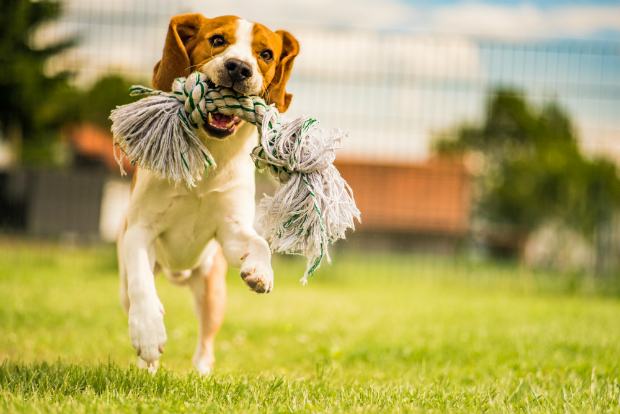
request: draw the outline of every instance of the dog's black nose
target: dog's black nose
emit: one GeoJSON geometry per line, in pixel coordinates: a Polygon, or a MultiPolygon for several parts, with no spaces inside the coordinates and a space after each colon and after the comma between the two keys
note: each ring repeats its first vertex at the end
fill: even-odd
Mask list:
{"type": "Polygon", "coordinates": [[[224,65],[228,72],[230,78],[233,84],[238,81],[242,81],[252,76],[252,70],[250,65],[240,60],[235,58],[231,58],[226,61],[224,65]]]}

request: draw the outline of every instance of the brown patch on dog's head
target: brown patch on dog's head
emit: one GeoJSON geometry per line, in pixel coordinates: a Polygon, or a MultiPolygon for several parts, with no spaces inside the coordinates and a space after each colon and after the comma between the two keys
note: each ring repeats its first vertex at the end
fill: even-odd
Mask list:
{"type": "Polygon", "coordinates": [[[196,36],[205,17],[199,14],[187,14],[178,16],[172,18],[169,26],[163,52],[162,58],[154,67],[152,79],[152,86],[156,89],[166,91],[170,91],[174,79],[178,77],[187,77],[191,72],[190,61],[189,57],[196,45],[196,36]]]}
{"type": "Polygon", "coordinates": [[[264,90],[263,96],[267,103],[275,105],[281,113],[285,112],[288,108],[292,99],[292,95],[286,92],[285,87],[290,76],[294,61],[300,50],[298,41],[288,32],[280,30],[274,33],[262,25],[255,23],[254,34],[253,49],[256,51],[271,50],[274,55],[272,61],[263,61],[259,60],[259,66],[263,74],[264,90]]]}

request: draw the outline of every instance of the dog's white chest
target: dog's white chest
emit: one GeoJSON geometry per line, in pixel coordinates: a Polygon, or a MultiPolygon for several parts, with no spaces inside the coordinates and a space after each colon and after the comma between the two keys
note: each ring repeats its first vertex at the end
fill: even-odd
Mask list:
{"type": "Polygon", "coordinates": [[[203,194],[199,195],[190,193],[186,195],[175,196],[171,198],[169,207],[162,217],[163,228],[155,243],[157,261],[166,268],[172,270],[182,270],[194,268],[201,260],[201,255],[206,245],[214,236],[217,229],[217,194],[203,194]]]}
{"type": "Polygon", "coordinates": [[[234,162],[220,163],[216,171],[212,171],[194,187],[190,188],[159,179],[149,171],[140,170],[138,183],[132,195],[132,207],[134,211],[130,209],[129,216],[138,217],[138,221],[147,223],[151,231],[156,235],[155,242],[157,262],[167,269],[176,271],[195,268],[202,260],[202,255],[208,242],[215,237],[220,226],[230,222],[253,223],[255,206],[254,199],[254,167],[249,156],[245,156],[234,162]]]}

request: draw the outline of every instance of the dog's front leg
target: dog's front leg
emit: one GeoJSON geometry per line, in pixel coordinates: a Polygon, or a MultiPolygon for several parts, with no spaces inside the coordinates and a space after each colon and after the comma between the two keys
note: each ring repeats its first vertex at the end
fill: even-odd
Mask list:
{"type": "Polygon", "coordinates": [[[216,238],[222,247],[224,255],[228,263],[234,267],[240,267],[240,273],[241,277],[250,289],[258,293],[269,293],[273,288],[274,279],[271,264],[271,252],[266,241],[255,232],[250,223],[244,224],[234,220],[230,220],[225,222],[218,230],[216,238]]]}
{"type": "Polygon", "coordinates": [[[129,332],[132,346],[136,349],[137,354],[150,365],[154,365],[163,352],[163,348],[166,342],[167,338],[163,321],[164,309],[156,293],[153,271],[155,260],[154,236],[148,226],[132,225],[126,231],[123,244],[125,263],[127,272],[128,294],[130,303],[129,314],[129,332]]]}

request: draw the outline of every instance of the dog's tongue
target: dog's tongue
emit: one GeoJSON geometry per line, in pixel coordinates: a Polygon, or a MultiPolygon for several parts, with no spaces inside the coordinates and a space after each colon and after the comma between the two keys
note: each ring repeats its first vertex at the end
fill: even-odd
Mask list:
{"type": "Polygon", "coordinates": [[[231,128],[232,126],[231,122],[235,121],[233,116],[230,116],[219,113],[213,113],[212,116],[212,120],[211,124],[216,127],[224,129],[231,128]]]}

